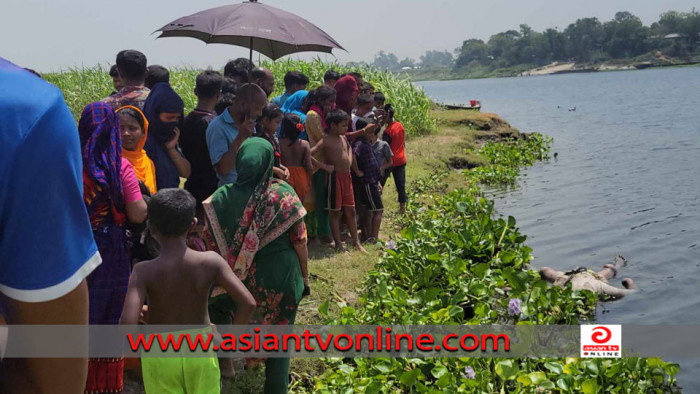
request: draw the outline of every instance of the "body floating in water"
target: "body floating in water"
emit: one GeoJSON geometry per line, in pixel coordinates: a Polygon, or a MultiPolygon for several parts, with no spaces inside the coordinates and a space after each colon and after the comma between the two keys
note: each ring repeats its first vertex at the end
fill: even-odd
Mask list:
{"type": "Polygon", "coordinates": [[[567,272],[557,271],[548,267],[544,267],[540,269],[540,273],[541,277],[556,286],[565,287],[570,282],[574,291],[585,290],[589,290],[598,294],[611,296],[615,298],[621,298],[636,291],[637,287],[631,278],[625,278],[621,281],[624,288],[619,288],[608,284],[608,280],[616,277],[618,269],[626,265],[626,259],[620,255],[616,255],[614,264],[609,263],[605,264],[602,270],[597,273],[587,268],[580,268],[567,272]]]}

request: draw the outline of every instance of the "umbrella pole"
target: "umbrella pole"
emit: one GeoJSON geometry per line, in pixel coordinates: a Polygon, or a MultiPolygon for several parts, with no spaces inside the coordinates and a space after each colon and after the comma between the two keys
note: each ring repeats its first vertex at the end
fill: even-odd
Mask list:
{"type": "MultiPolygon", "coordinates": [[[[248,83],[251,84],[252,82],[252,72],[253,66],[252,68],[253,46],[253,38],[251,35],[250,40],[249,60],[248,71],[248,83]]],[[[247,94],[247,98],[249,109],[249,118],[253,118],[252,109],[252,89],[249,88],[247,94]]]]}

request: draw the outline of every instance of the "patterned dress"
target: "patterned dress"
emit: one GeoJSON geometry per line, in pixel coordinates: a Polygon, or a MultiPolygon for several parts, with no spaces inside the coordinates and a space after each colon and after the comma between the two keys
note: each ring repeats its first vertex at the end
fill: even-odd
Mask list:
{"type": "MultiPolygon", "coordinates": [[[[87,278],[89,293],[89,321],[91,325],[119,324],[130,273],[130,260],[126,232],[123,226],[125,222],[125,208],[121,175],[121,156],[122,150],[118,122],[115,112],[106,102],[91,103],[84,109],[79,124],[80,139],[83,152],[83,187],[84,199],[90,218],[94,237],[103,262],[87,278]]],[[[124,358],[114,359],[90,359],[86,389],[87,393],[118,392],[123,389],[123,376],[124,358]]]]}
{"type": "MultiPolygon", "coordinates": [[[[283,181],[271,178],[275,152],[270,144],[262,138],[249,138],[240,147],[236,161],[236,169],[240,173],[235,183],[223,186],[203,203],[209,226],[206,236],[210,248],[223,256],[257,301],[257,308],[249,324],[271,324],[282,325],[293,324],[304,287],[299,258],[295,250],[295,244],[306,244],[306,228],[302,218],[306,212],[292,187],[283,181]]],[[[287,391],[289,359],[272,358],[266,360],[266,375],[265,392],[278,393],[287,391]]],[[[231,324],[236,305],[227,294],[213,296],[210,302],[210,320],[216,324],[231,324]]],[[[261,360],[248,360],[250,365],[258,364],[261,360]]]]}

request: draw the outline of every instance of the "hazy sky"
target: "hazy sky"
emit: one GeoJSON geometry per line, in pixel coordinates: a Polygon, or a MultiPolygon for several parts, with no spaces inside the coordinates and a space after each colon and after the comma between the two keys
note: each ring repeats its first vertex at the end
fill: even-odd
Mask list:
{"type": "MultiPolygon", "coordinates": [[[[261,0],[267,4],[301,15],[327,32],[349,51],[334,52],[339,61],[371,61],[379,49],[393,52],[400,58],[409,57],[417,59],[428,49],[453,50],[468,38],[486,38],[495,33],[516,28],[524,22],[539,31],[551,27],[564,28],[578,18],[594,16],[604,21],[611,19],[617,11],[629,11],[641,18],[646,25],[656,20],[661,13],[668,10],[689,11],[700,3],[689,0],[592,0],[585,1],[553,0],[261,0]]],[[[222,67],[227,59],[247,55],[247,50],[227,45],[207,45],[200,41],[188,38],[169,38],[156,40],[152,32],[173,20],[205,9],[233,3],[225,0],[124,0],[116,1],[94,0],[17,0],[11,3],[7,0],[0,11],[0,55],[19,65],[34,68],[41,72],[54,71],[80,65],[112,64],[118,51],[124,49],[138,49],[146,54],[150,64],[222,67]]],[[[321,54],[322,59],[334,60],[334,56],[321,54]]]]}

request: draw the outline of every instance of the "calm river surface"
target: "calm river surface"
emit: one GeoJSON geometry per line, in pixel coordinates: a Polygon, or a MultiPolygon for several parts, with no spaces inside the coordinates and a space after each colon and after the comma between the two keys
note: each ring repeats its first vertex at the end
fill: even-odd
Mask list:
{"type": "MultiPolygon", "coordinates": [[[[563,270],[584,266],[597,269],[620,253],[628,259],[628,266],[620,271],[620,277],[632,277],[642,292],[599,308],[598,321],[612,324],[700,324],[700,67],[637,71],[419,83],[433,99],[447,103],[464,103],[472,99],[481,99],[484,112],[496,112],[521,131],[537,131],[554,137],[552,153],[557,152],[559,157],[525,170],[515,190],[492,192],[500,214],[515,216],[535,255],[534,267],[548,266],[563,270]]],[[[699,360],[685,360],[681,380],[687,393],[700,389],[699,360]]],[[[611,282],[619,287],[619,279],[611,282]]]]}

